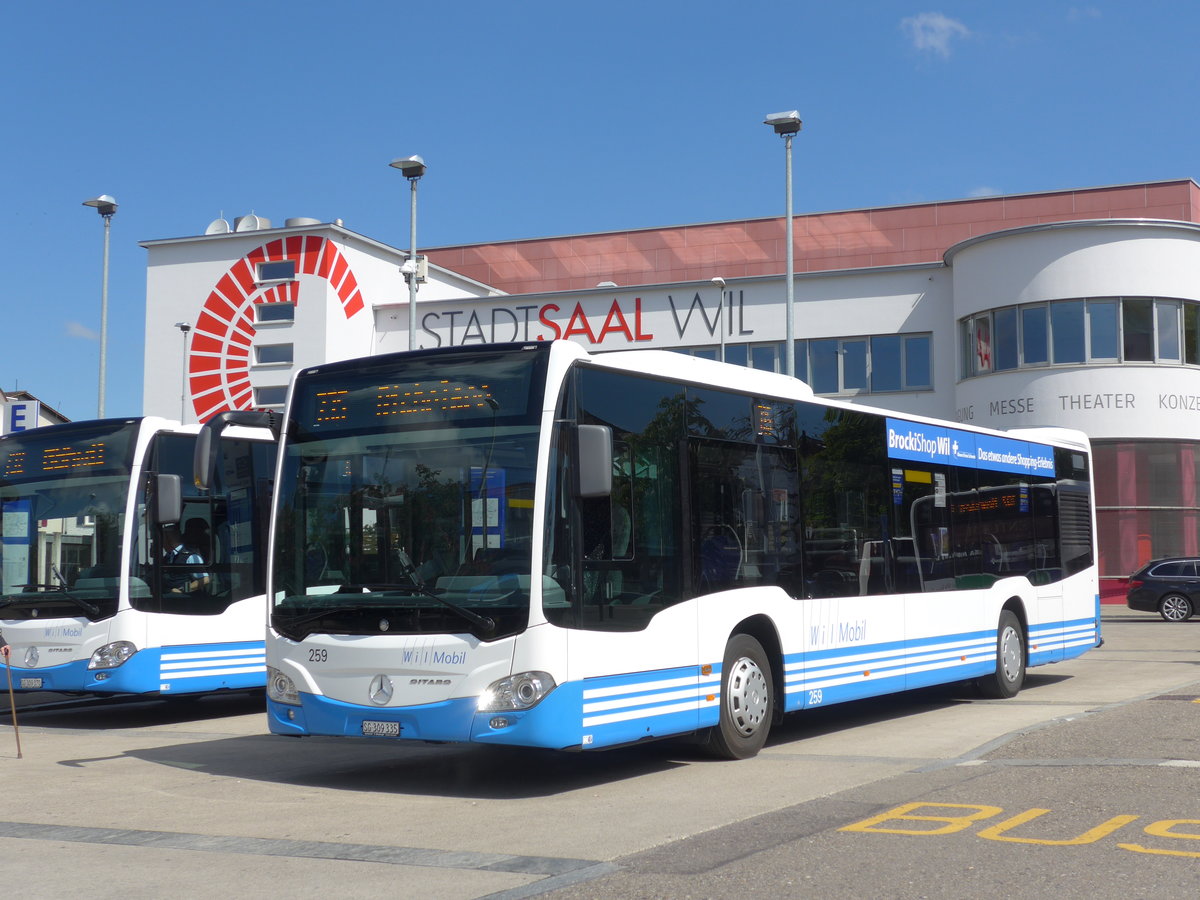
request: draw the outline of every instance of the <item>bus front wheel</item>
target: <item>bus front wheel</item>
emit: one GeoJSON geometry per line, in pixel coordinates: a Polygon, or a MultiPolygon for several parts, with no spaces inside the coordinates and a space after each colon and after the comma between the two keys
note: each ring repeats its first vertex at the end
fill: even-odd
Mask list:
{"type": "Polygon", "coordinates": [[[702,743],[706,752],[723,759],[743,759],[755,756],[765,743],[771,726],[774,703],[774,688],[770,662],[760,643],[749,635],[737,634],[732,637],[726,647],[722,667],[719,724],[708,730],[702,743]]]}
{"type": "Polygon", "coordinates": [[[1024,636],[1019,620],[1014,613],[1006,609],[1000,615],[997,632],[997,657],[995,673],[979,679],[977,683],[979,690],[986,696],[994,698],[1011,698],[1019,692],[1024,682],[1027,662],[1024,636]]]}

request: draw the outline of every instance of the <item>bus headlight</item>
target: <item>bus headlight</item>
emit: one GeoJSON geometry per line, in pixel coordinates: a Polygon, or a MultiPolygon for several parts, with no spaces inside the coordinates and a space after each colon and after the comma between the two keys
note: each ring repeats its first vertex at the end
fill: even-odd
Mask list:
{"type": "Polygon", "coordinates": [[[271,667],[267,667],[267,683],[266,690],[268,698],[273,701],[284,704],[299,706],[300,702],[297,689],[292,679],[281,671],[271,667]]]}
{"type": "Polygon", "coordinates": [[[88,670],[111,669],[119,667],[137,652],[137,648],[133,643],[126,641],[118,641],[105,645],[96,650],[89,659],[88,670]]]}
{"type": "Polygon", "coordinates": [[[556,687],[556,683],[549,673],[539,671],[533,671],[516,674],[493,683],[480,695],[477,705],[478,712],[493,712],[529,709],[538,703],[556,687]]]}

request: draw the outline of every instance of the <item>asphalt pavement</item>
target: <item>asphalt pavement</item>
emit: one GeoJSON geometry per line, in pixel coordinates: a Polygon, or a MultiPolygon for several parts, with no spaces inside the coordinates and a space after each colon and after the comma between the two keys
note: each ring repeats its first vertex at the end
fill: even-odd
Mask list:
{"type": "Polygon", "coordinates": [[[90,898],[209,897],[286,894],[290,897],[578,898],[975,897],[1004,893],[1065,898],[1195,897],[1200,876],[1200,620],[1174,625],[1118,607],[1104,607],[1106,645],[1078,659],[1030,671],[1026,689],[1014,700],[985,700],[959,685],[836,706],[788,717],[755,760],[712,762],[686,742],[665,742],[599,753],[559,754],[469,746],[399,745],[391,742],[280,738],[266,733],[261,694],[99,703],[45,695],[20,696],[21,759],[8,716],[0,716],[0,884],[27,899],[82,894],[90,898]]]}

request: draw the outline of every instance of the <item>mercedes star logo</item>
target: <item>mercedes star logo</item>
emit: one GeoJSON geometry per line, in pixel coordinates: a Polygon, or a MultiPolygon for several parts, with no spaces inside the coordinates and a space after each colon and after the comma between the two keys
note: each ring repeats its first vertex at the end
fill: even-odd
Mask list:
{"type": "Polygon", "coordinates": [[[391,680],[387,675],[381,674],[374,677],[371,682],[369,689],[369,697],[372,702],[378,705],[386,705],[390,700],[393,695],[394,688],[391,680]]]}

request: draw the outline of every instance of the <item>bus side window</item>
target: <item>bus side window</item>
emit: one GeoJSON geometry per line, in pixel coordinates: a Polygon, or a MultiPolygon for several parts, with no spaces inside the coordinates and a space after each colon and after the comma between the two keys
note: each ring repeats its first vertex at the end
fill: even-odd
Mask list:
{"type": "Polygon", "coordinates": [[[835,410],[808,403],[796,404],[797,429],[800,434],[799,447],[803,458],[802,494],[804,505],[803,535],[804,595],[811,597],[856,596],[875,591],[877,584],[885,592],[896,582],[881,569],[875,572],[870,561],[873,545],[890,537],[887,529],[894,493],[886,480],[889,469],[883,418],[850,410],[835,410]]]}

